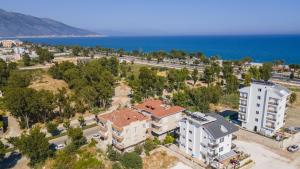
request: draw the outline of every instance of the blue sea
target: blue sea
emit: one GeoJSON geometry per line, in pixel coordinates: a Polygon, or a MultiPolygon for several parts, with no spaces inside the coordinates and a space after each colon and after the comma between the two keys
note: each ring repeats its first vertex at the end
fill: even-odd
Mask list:
{"type": "Polygon", "coordinates": [[[151,37],[104,37],[70,38],[26,38],[22,39],[32,42],[49,44],[54,45],[79,45],[87,47],[90,47],[98,45],[104,47],[117,49],[122,48],[128,51],[135,50],[135,49],[146,52],[160,50],[169,51],[173,49],[179,49],[188,52],[192,52],[201,51],[207,56],[217,55],[226,60],[233,60],[242,58],[246,56],[249,56],[253,58],[255,62],[260,62],[273,61],[279,59],[283,60],[288,64],[296,63],[300,64],[300,35],[262,35],[260,36],[165,36],[161,37],[157,36],[151,37]]]}

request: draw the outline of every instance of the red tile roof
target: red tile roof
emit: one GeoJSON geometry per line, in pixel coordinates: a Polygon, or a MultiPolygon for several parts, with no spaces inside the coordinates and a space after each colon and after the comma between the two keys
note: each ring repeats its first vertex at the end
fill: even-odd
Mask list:
{"type": "Polygon", "coordinates": [[[146,116],[131,109],[125,108],[126,109],[117,110],[113,112],[107,114],[99,115],[99,118],[102,119],[108,120],[112,122],[113,124],[114,125],[121,128],[128,125],[133,122],[138,121],[148,120],[150,118],[146,116]]]}
{"type": "Polygon", "coordinates": [[[154,116],[160,118],[175,114],[179,112],[181,112],[185,110],[185,108],[178,106],[172,106],[164,104],[163,101],[159,100],[146,100],[146,101],[142,103],[135,106],[135,108],[139,110],[140,111],[142,110],[150,113],[154,116]]]}

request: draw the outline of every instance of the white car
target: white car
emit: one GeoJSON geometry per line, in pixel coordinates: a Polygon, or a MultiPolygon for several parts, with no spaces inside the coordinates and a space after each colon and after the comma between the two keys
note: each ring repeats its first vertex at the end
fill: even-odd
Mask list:
{"type": "Polygon", "coordinates": [[[55,149],[57,150],[61,150],[61,149],[65,148],[65,144],[60,144],[56,145],[55,149]]]}
{"type": "Polygon", "coordinates": [[[92,135],[92,138],[95,139],[100,139],[100,135],[97,133],[96,133],[92,135]]]}

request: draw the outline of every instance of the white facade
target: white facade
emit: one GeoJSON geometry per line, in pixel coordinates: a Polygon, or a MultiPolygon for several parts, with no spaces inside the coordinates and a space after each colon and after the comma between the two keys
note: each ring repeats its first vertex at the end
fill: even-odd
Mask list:
{"type": "Polygon", "coordinates": [[[240,92],[239,120],[242,122],[242,127],[250,131],[258,132],[265,135],[270,136],[274,135],[278,129],[284,126],[284,122],[286,107],[290,93],[287,89],[283,87],[270,82],[258,81],[253,81],[249,87],[245,87],[239,90],[240,92]]]}
{"type": "Polygon", "coordinates": [[[232,133],[238,130],[238,128],[232,124],[228,122],[222,117],[214,113],[211,113],[207,115],[197,112],[195,113],[188,113],[186,117],[182,119],[179,123],[180,130],[179,132],[180,136],[178,141],[180,150],[184,152],[189,155],[204,161],[207,163],[211,163],[216,159],[220,159],[225,158],[221,156],[229,156],[232,152],[232,133]]]}

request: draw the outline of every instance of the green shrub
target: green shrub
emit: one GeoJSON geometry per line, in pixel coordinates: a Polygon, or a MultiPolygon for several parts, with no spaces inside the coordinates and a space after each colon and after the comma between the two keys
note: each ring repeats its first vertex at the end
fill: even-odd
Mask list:
{"type": "Polygon", "coordinates": [[[125,153],[122,158],[121,161],[122,164],[125,168],[130,169],[142,169],[143,165],[142,158],[136,153],[134,152],[130,152],[132,153],[125,153]]]}

